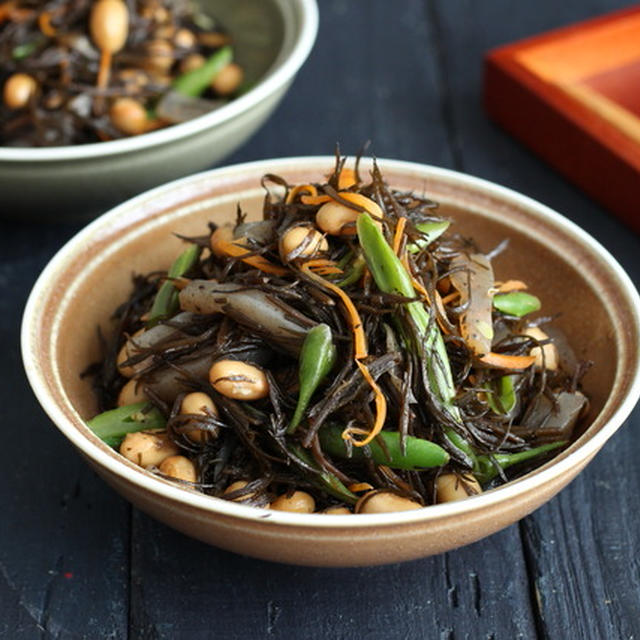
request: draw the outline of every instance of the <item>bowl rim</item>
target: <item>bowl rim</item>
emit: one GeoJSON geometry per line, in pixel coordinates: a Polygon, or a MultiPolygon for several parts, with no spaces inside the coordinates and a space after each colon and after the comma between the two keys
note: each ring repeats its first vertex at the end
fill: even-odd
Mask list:
{"type": "MultiPolygon", "coordinates": [[[[203,180],[223,182],[238,173],[248,174],[277,173],[278,169],[317,170],[321,173],[335,162],[335,156],[305,156],[253,161],[201,172],[157,187],[126,201],[100,216],[70,239],[54,256],[43,270],[34,285],[24,309],[21,330],[21,344],[23,364],[30,384],[42,407],[56,426],[83,454],[121,479],[162,498],[213,514],[232,517],[247,521],[300,528],[344,529],[379,526],[411,525],[473,512],[504,503],[550,482],[589,460],[626,420],[640,397],[640,356],[636,356],[636,368],[629,381],[627,394],[611,416],[594,435],[577,446],[575,442],[563,453],[564,457],[550,461],[532,473],[489,491],[462,501],[434,505],[411,511],[377,514],[352,514],[348,519],[341,515],[288,513],[244,505],[184,489],[173,483],[125,464],[85,436],[60,408],[49,393],[36,356],[36,329],[39,317],[39,302],[46,294],[49,279],[57,274],[91,239],[94,232],[107,223],[125,217],[127,212],[148,201],[203,180]]],[[[630,299],[634,323],[629,329],[640,335],[640,297],[633,282],[615,258],[598,242],[579,226],[547,206],[514,190],[475,176],[431,165],[390,159],[376,159],[381,168],[441,179],[534,211],[537,215],[575,237],[578,244],[584,244],[607,265],[630,299]]],[[[78,423],[85,422],[73,408],[78,423]]]]}
{"type": "Polygon", "coordinates": [[[184,122],[144,134],[111,141],[51,147],[12,147],[0,146],[0,161],[23,163],[30,162],[49,162],[83,160],[140,151],[179,140],[224,123],[240,116],[275,93],[295,76],[311,52],[318,32],[319,14],[316,0],[274,0],[284,21],[284,41],[291,40],[289,51],[282,47],[273,63],[258,83],[244,94],[211,112],[184,122]],[[296,20],[298,24],[296,30],[291,30],[291,26],[296,20]]]}

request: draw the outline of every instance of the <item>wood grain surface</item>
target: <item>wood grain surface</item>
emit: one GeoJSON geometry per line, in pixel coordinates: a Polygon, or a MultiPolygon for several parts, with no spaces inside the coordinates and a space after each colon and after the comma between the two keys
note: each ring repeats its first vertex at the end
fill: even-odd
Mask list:
{"type": "MultiPolygon", "coordinates": [[[[369,639],[426,638],[439,640],[540,638],[631,639],[640,637],[640,414],[637,410],[593,462],[565,491],[525,520],[485,540],[444,555],[400,565],[363,569],[327,570],[269,564],[213,549],[162,526],[129,506],[91,472],[66,440],[49,424],[27,385],[19,354],[19,322],[28,291],[46,262],[79,226],[38,226],[2,221],[0,237],[0,326],[4,459],[0,485],[0,637],[12,640],[38,638],[85,639],[314,638],[369,639]]],[[[272,120],[227,163],[272,157],[331,153],[336,140],[351,155],[369,138],[375,155],[422,162],[460,170],[512,187],[562,212],[600,240],[625,267],[636,283],[640,282],[640,241],[632,233],[487,120],[481,106],[482,56],[488,48],[631,4],[614,0],[540,0],[536,3],[460,0],[320,0],[321,25],[316,48],[272,120]]]]}

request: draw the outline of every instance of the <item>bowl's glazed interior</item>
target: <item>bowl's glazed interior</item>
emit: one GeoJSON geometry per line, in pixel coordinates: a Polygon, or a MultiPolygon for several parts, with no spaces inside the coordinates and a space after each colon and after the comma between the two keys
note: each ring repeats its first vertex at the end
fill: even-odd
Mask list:
{"type": "Polygon", "coordinates": [[[585,233],[545,207],[507,190],[454,173],[406,163],[381,162],[384,175],[393,188],[420,191],[441,202],[440,212],[454,219],[454,230],[474,238],[485,252],[508,238],[509,248],[493,261],[497,279],[523,279],[543,303],[541,314],[559,314],[555,324],[565,332],[579,358],[595,362],[582,383],[592,403],[581,437],[556,459],[513,483],[467,500],[406,513],[348,517],[275,513],[225,502],[176,487],[131,464],[99,442],[81,422],[97,412],[89,381],[79,373],[100,356],[96,328],[112,331],[109,318],[115,307],[129,295],[132,273],[166,269],[182,246],[172,233],[201,236],[210,220],[217,223],[234,219],[237,202],[253,219],[260,215],[264,193],[258,181],[265,172],[282,174],[290,183],[318,181],[333,167],[331,157],[254,163],[203,174],[149,192],[98,219],[61,251],[37,284],[25,315],[23,348],[27,370],[36,393],[56,423],[107,480],[130,499],[156,517],[196,537],[232,550],[270,559],[321,565],[375,564],[424,556],[474,541],[524,516],[549,498],[576,475],[628,415],[638,396],[638,299],[634,288],[615,261],[585,233]],[[353,539],[369,539],[367,545],[353,545],[353,539]]]}

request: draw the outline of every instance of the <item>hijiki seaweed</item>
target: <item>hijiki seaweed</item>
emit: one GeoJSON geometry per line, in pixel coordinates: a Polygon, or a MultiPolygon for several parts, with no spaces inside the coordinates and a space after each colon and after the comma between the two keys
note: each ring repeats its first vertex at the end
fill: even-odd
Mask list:
{"type": "Polygon", "coordinates": [[[438,215],[438,205],[427,197],[390,188],[375,161],[369,177],[360,175],[358,158],[352,170],[338,154],[334,170],[321,182],[294,186],[278,175],[264,175],[263,219],[252,223],[238,208],[235,225],[210,227],[200,238],[183,238],[192,251],[166,273],[134,277],[132,296],[115,311],[116,332],[104,342],[105,358],[91,369],[103,413],[88,423],[97,434],[135,462],[192,489],[245,504],[286,510],[366,513],[416,508],[473,495],[540,465],[570,441],[574,427],[589,405],[578,384],[589,364],[578,361],[549,317],[533,316],[541,304],[522,281],[495,279],[490,258],[472,239],[451,232],[449,220],[438,215]],[[173,466],[125,448],[136,432],[163,439],[173,466]],[[178,461],[188,472],[175,471],[178,461]]]}

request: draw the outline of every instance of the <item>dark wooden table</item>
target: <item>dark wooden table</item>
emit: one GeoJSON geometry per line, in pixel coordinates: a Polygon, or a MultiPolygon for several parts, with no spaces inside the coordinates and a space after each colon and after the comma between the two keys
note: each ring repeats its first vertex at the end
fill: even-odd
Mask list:
{"type": "MultiPolygon", "coordinates": [[[[326,570],[276,565],[237,556],[196,542],[156,522],[131,507],[96,477],[41,411],[25,381],[19,351],[19,323],[26,296],[41,268],[78,226],[37,226],[3,222],[0,237],[0,316],[3,458],[0,486],[0,637],[15,640],[30,638],[286,638],[432,638],[437,640],[540,638],[630,639],[640,637],[640,463],[640,414],[637,410],[587,469],[566,490],[528,518],[483,541],[444,555],[400,565],[364,569],[326,570]]],[[[481,106],[482,53],[494,46],[630,4],[616,0],[540,0],[526,3],[501,0],[321,0],[321,25],[316,48],[280,108],[264,129],[227,162],[282,156],[331,153],[336,140],[351,154],[370,138],[377,156],[418,161],[460,170],[512,187],[555,208],[599,239],[638,282],[640,278],[640,241],[632,233],[488,121],[481,106]]]]}

